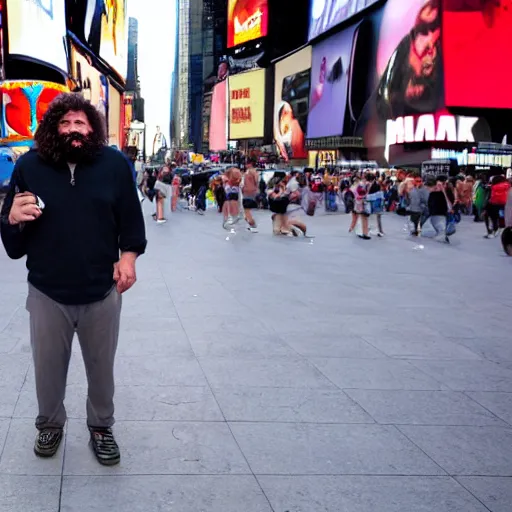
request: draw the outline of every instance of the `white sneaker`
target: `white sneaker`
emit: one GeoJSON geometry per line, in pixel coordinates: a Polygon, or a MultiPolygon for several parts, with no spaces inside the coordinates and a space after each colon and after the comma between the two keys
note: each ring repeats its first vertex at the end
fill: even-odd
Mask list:
{"type": "Polygon", "coordinates": [[[230,229],[233,225],[234,224],[233,217],[229,216],[223,223],[223,228],[226,229],[230,229]]]}
{"type": "Polygon", "coordinates": [[[158,225],[159,224],[163,224],[167,222],[167,220],[165,219],[160,219],[156,221],[158,225]]]}
{"type": "Polygon", "coordinates": [[[259,232],[257,228],[255,227],[248,227],[247,230],[252,233],[257,233],[259,232]]]}

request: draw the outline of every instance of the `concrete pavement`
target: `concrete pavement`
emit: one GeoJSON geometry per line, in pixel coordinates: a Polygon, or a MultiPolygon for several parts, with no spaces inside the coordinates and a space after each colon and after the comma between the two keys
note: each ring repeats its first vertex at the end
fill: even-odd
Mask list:
{"type": "Polygon", "coordinates": [[[101,512],[105,511],[250,512],[508,512],[512,509],[512,346],[509,327],[512,308],[510,281],[512,260],[504,256],[497,240],[483,240],[483,226],[464,221],[449,247],[430,240],[416,242],[405,237],[402,218],[385,216],[386,238],[363,241],[348,234],[349,217],[337,215],[309,218],[315,240],[272,238],[269,216],[261,212],[259,235],[241,231],[228,237],[214,211],[202,217],[189,212],[176,213],[167,225],[158,226],[148,219],[148,254],[139,260],[139,283],[125,296],[121,337],[116,368],[116,434],[122,450],[122,463],[116,468],[99,467],[88,447],[85,423],[86,379],[77,342],[69,374],[66,404],[69,418],[65,440],[54,460],[37,460],[32,451],[36,405],[25,302],[26,290],[24,262],[12,262],[0,251],[0,512],[101,512]]]}

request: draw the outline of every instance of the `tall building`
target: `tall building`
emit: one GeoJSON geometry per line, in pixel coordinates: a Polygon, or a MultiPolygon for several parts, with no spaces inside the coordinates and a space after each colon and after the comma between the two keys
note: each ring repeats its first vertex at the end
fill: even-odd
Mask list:
{"type": "Polygon", "coordinates": [[[190,7],[189,64],[189,143],[197,153],[201,150],[202,142],[202,134],[201,130],[202,112],[203,82],[203,57],[204,53],[203,42],[203,0],[190,0],[190,7]]]}
{"type": "Polygon", "coordinates": [[[178,25],[178,47],[177,51],[178,55],[176,68],[177,70],[177,78],[175,81],[175,89],[174,93],[177,97],[178,110],[174,112],[177,123],[177,130],[176,137],[173,143],[174,148],[179,149],[187,149],[189,145],[189,90],[190,76],[189,45],[190,23],[190,0],[182,0],[179,2],[178,25]]]}
{"type": "Polygon", "coordinates": [[[128,56],[126,86],[126,91],[124,95],[124,109],[125,117],[124,128],[125,132],[124,142],[124,146],[137,147],[139,154],[145,156],[145,128],[144,101],[141,96],[141,90],[138,71],[138,20],[134,18],[129,18],[128,43],[128,56]]]}
{"type": "Polygon", "coordinates": [[[171,137],[173,147],[177,149],[193,149],[198,152],[202,151],[203,139],[203,128],[202,124],[205,84],[208,93],[208,80],[215,75],[218,62],[225,49],[226,29],[227,0],[184,0],[179,2],[178,15],[177,64],[173,80],[172,90],[171,137]]]}
{"type": "Polygon", "coordinates": [[[128,41],[128,67],[126,83],[126,91],[136,91],[137,87],[138,73],[138,20],[134,18],[129,18],[128,41]]]}

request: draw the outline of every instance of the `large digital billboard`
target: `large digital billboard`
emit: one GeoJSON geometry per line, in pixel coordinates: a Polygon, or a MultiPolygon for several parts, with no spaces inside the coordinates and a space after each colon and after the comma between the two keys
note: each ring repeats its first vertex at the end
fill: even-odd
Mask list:
{"type": "Polygon", "coordinates": [[[110,66],[117,71],[122,78],[126,78],[127,72],[127,47],[128,49],[126,5],[128,0],[106,0],[104,8],[101,17],[101,32],[100,55],[110,66]]]}
{"type": "MultiPolygon", "coordinates": [[[[364,37],[359,37],[354,59],[360,68],[357,73],[365,76],[367,91],[352,87],[351,98],[358,97],[357,103],[365,106],[355,113],[355,135],[363,137],[366,148],[375,148],[370,157],[377,160],[384,158],[388,139],[394,135],[386,130],[403,126],[406,133],[414,132],[413,140],[408,142],[420,141],[422,130],[431,131],[431,119],[438,119],[444,108],[441,15],[441,0],[389,0],[384,8],[370,16],[364,26],[364,37]],[[368,54],[365,48],[367,41],[371,41],[368,54]],[[437,117],[423,117],[435,113],[437,117]],[[425,128],[427,121],[429,128],[425,128]]],[[[397,140],[404,138],[399,133],[397,140]]]]}
{"type": "Polygon", "coordinates": [[[261,138],[264,136],[265,104],[265,88],[266,70],[256,70],[229,77],[229,139],[233,140],[261,138]]]}
{"type": "Polygon", "coordinates": [[[40,122],[52,101],[59,95],[65,92],[69,92],[68,88],[62,85],[43,81],[5,81],[0,84],[1,106],[1,131],[0,144],[11,144],[24,142],[31,143],[40,122]]]}
{"type": "Polygon", "coordinates": [[[89,60],[79,53],[73,45],[71,51],[72,71],[72,75],[79,85],[80,93],[95,106],[107,122],[108,92],[108,85],[106,77],[103,75],[92,66],[89,60]]]}
{"type": "Polygon", "coordinates": [[[512,53],[512,0],[444,0],[443,21],[443,49],[445,76],[445,95],[447,107],[497,108],[512,108],[512,94],[510,88],[512,53]]]}
{"type": "Polygon", "coordinates": [[[307,138],[315,138],[342,135],[343,131],[348,91],[354,40],[357,26],[353,26],[321,42],[313,47],[311,73],[311,84],[307,130],[307,138]]]}
{"type": "Polygon", "coordinates": [[[274,126],[274,139],[280,155],[286,161],[293,159],[307,159],[307,151],[305,147],[305,139],[307,128],[307,122],[309,106],[309,100],[311,69],[311,47],[307,47],[275,64],[274,126]]]}
{"type": "Polygon", "coordinates": [[[228,0],[228,32],[227,47],[229,48],[266,36],[268,32],[268,0],[228,0]]]}
{"type": "Polygon", "coordinates": [[[212,97],[211,110],[209,128],[209,147],[211,151],[223,151],[227,150],[228,138],[227,140],[228,122],[227,116],[228,110],[228,80],[224,78],[224,80],[215,85],[213,90],[212,97]]]}
{"type": "MultiPolygon", "coordinates": [[[[353,16],[359,12],[369,7],[380,0],[313,0],[312,2],[309,33],[309,40],[313,39],[353,16]]],[[[408,3],[406,0],[402,3],[408,3]]]]}
{"type": "Polygon", "coordinates": [[[8,42],[10,55],[28,58],[43,62],[67,73],[68,69],[68,64],[65,43],[66,30],[65,7],[65,0],[7,0],[8,24],[8,42]]]}

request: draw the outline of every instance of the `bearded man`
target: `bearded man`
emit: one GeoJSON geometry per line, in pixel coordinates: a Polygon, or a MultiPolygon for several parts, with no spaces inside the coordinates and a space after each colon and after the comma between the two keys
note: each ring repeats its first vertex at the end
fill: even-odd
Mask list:
{"type": "Polygon", "coordinates": [[[36,420],[37,435],[34,450],[39,457],[52,457],[60,445],[66,420],[66,412],[63,404],[73,336],[78,334],[88,379],[87,420],[92,448],[99,462],[104,465],[114,465],[120,462],[120,452],[111,429],[114,422],[114,379],[113,370],[119,330],[122,294],[134,285],[136,278],[135,259],[145,251],[146,243],[144,222],[130,165],[122,153],[106,146],[105,124],[95,108],[79,95],[63,94],[52,102],[35,135],[36,147],[17,161],[1,214],[0,232],[7,253],[13,260],[27,256],[28,282],[27,310],[30,314],[30,327],[39,413],[36,420]]]}

